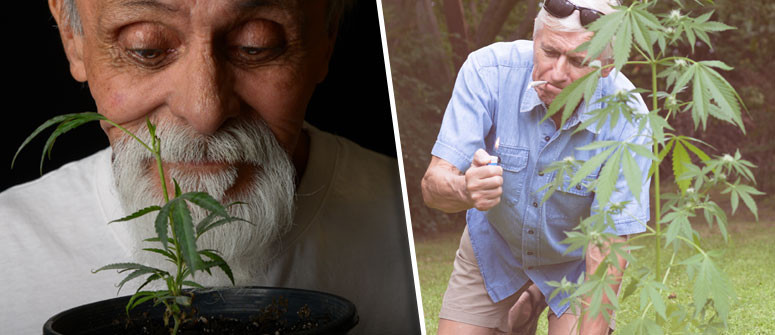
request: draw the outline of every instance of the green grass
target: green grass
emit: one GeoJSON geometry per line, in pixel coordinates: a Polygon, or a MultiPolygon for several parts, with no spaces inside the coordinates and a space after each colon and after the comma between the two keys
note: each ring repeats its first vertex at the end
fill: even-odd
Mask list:
{"type": "MultiPolygon", "coordinates": [[[[694,226],[702,234],[702,247],[707,250],[725,250],[722,257],[717,263],[729,277],[734,286],[738,297],[729,316],[729,327],[725,334],[775,334],[775,263],[775,213],[769,209],[772,201],[759,202],[760,210],[760,221],[755,223],[750,215],[738,215],[730,218],[729,230],[730,236],[729,244],[725,244],[717,228],[710,230],[703,223],[694,226]]],[[[438,316],[442,299],[451,271],[461,232],[455,231],[419,239],[415,243],[427,334],[437,334],[438,316]]],[[[672,272],[669,287],[674,287],[677,282],[682,290],[663,293],[666,300],[669,293],[675,293],[677,302],[687,302],[691,296],[686,275],[681,267],[672,272]]],[[[633,295],[622,301],[622,307],[617,316],[617,322],[621,327],[634,317],[639,303],[637,290],[633,295]]],[[[648,247],[634,252],[635,256],[646,261],[653,260],[653,247],[648,247]]],[[[547,334],[546,310],[540,319],[538,334],[547,334]]],[[[637,244],[649,246],[653,246],[653,239],[643,238],[637,244]]],[[[669,261],[671,247],[665,251],[669,261]]]]}

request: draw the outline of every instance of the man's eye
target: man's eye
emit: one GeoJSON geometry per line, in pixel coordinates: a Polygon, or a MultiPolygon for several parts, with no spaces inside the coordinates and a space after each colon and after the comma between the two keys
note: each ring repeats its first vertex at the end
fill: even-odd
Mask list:
{"type": "Polygon", "coordinates": [[[157,66],[163,62],[171,51],[163,49],[143,49],[139,48],[137,49],[131,49],[127,50],[128,55],[143,66],[157,66]]]}
{"type": "Polygon", "coordinates": [[[161,56],[163,56],[162,55],[164,51],[160,49],[134,49],[136,50],[131,50],[140,57],[150,60],[155,59],[161,56]]]}
{"type": "Polygon", "coordinates": [[[247,46],[240,46],[233,49],[233,56],[235,61],[245,64],[257,64],[269,61],[275,58],[281,54],[284,48],[280,47],[269,47],[247,46]]]}
{"type": "Polygon", "coordinates": [[[242,51],[246,54],[252,56],[256,56],[260,54],[265,51],[266,51],[266,48],[254,47],[241,47],[242,51]]]}

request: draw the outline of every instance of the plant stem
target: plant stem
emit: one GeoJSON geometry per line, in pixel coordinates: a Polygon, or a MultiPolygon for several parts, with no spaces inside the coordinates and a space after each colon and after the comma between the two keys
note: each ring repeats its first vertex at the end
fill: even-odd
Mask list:
{"type": "Polygon", "coordinates": [[[178,316],[174,315],[173,314],[174,321],[174,325],[172,331],[171,329],[171,334],[174,335],[178,333],[178,331],[180,324],[180,320],[178,316]]]}
{"type": "Polygon", "coordinates": [[[125,128],[110,120],[106,119],[104,121],[116,127],[133,138],[135,140],[142,145],[148,150],[152,152],[154,152],[154,150],[147,144],[138,138],[136,135],[125,128]]]}
{"type": "MultiPolygon", "coordinates": [[[[661,276],[661,223],[661,212],[660,179],[659,166],[661,162],[656,161],[651,164],[656,164],[654,171],[654,182],[655,192],[654,197],[655,201],[655,226],[656,230],[655,239],[655,252],[656,274],[657,278],[661,276]]],[[[650,63],[651,67],[652,81],[652,110],[658,110],[658,99],[657,94],[658,90],[657,79],[657,66],[658,60],[650,63]]],[[[656,157],[659,157],[659,144],[655,137],[652,134],[653,144],[653,152],[656,157]]]]}

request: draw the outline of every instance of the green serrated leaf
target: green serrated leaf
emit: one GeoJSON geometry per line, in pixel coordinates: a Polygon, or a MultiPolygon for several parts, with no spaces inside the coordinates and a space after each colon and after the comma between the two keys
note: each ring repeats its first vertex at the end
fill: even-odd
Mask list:
{"type": "Polygon", "coordinates": [[[607,149],[600,153],[594,156],[582,164],[582,165],[576,172],[570,182],[569,187],[574,187],[593,172],[599,168],[608,158],[614,151],[617,147],[612,145],[607,149]]]}
{"type": "Polygon", "coordinates": [[[226,262],[221,256],[217,254],[215,250],[203,250],[199,251],[203,256],[207,257],[211,260],[215,262],[218,267],[225,273],[230,280],[233,286],[235,283],[232,271],[226,262]]]}
{"type": "Polygon", "coordinates": [[[596,199],[598,203],[602,205],[607,204],[616,187],[616,183],[619,176],[622,152],[624,151],[620,149],[615,152],[605,163],[602,168],[595,188],[596,192],[596,199]]]}
{"type": "Polygon", "coordinates": [[[117,294],[118,294],[124,285],[128,282],[141,276],[148,274],[152,274],[157,273],[153,270],[155,269],[146,268],[142,268],[144,269],[139,269],[132,272],[119,282],[117,286],[118,288],[117,294]]]}
{"type": "Polygon", "coordinates": [[[634,29],[632,20],[623,20],[622,24],[619,28],[615,38],[613,47],[614,55],[614,64],[616,71],[620,71],[623,66],[627,61],[631,52],[632,44],[632,34],[634,29]]]}
{"type": "Polygon", "coordinates": [[[561,109],[563,107],[562,118],[562,125],[571,116],[573,112],[582,100],[585,91],[589,91],[590,86],[594,89],[597,85],[598,79],[600,75],[600,70],[599,69],[589,73],[575,81],[566,87],[558,94],[550,105],[547,113],[542,120],[542,122],[549,118],[561,109]],[[580,89],[578,88],[584,88],[584,91],[580,89]]]}
{"type": "Polygon", "coordinates": [[[230,217],[224,206],[222,205],[210,195],[204,192],[191,192],[179,195],[175,197],[189,201],[200,207],[216,214],[223,217],[230,217]]]}
{"type": "Polygon", "coordinates": [[[702,261],[698,264],[697,269],[696,276],[694,276],[694,286],[692,295],[694,300],[694,306],[697,311],[701,310],[708,300],[713,300],[713,306],[724,324],[726,324],[732,300],[736,297],[731,284],[724,273],[720,271],[710,257],[715,254],[709,252],[707,255],[702,255],[702,261]]]}
{"type": "Polygon", "coordinates": [[[91,272],[95,273],[106,270],[118,270],[122,271],[141,269],[149,269],[156,270],[162,272],[164,271],[153,268],[138,263],[124,262],[122,263],[115,263],[109,264],[97,269],[91,272]]]}
{"type": "Polygon", "coordinates": [[[143,248],[142,250],[159,254],[163,256],[169,260],[174,263],[176,263],[176,257],[169,251],[161,249],[155,248],[143,248]]]}
{"type": "Polygon", "coordinates": [[[640,196],[642,189],[642,182],[641,180],[642,172],[635,160],[629,152],[623,152],[622,157],[622,171],[625,177],[628,187],[630,191],[638,202],[640,202],[640,196]]]}
{"type": "Polygon", "coordinates": [[[155,298],[154,292],[148,291],[139,291],[132,295],[125,308],[127,316],[131,310],[145,302],[155,298]]]}
{"type": "Polygon", "coordinates": [[[111,221],[109,223],[119,222],[123,222],[132,220],[136,218],[141,217],[147,214],[152,212],[161,210],[161,206],[149,206],[123,218],[111,221]]]}
{"type": "Polygon", "coordinates": [[[680,141],[674,143],[672,158],[675,181],[683,195],[691,184],[691,180],[681,180],[681,176],[689,170],[684,164],[691,164],[691,160],[686,150],[680,141]]]}
{"type": "Polygon", "coordinates": [[[161,208],[155,220],[155,230],[157,234],[157,238],[159,242],[161,242],[164,249],[168,249],[168,225],[170,214],[171,208],[173,205],[173,201],[170,201],[161,208]]]}
{"type": "Polygon", "coordinates": [[[171,213],[174,224],[173,225],[184,262],[191,270],[192,278],[197,270],[200,269],[202,261],[197,251],[196,240],[193,223],[189,209],[184,201],[170,201],[173,204],[171,213]]]}
{"type": "Polygon", "coordinates": [[[181,283],[185,286],[193,287],[195,288],[204,289],[205,287],[200,284],[193,281],[184,281],[181,283]]]}
{"type": "Polygon", "coordinates": [[[225,224],[235,222],[244,222],[249,224],[253,224],[252,223],[246,220],[239,218],[229,217],[231,218],[227,218],[221,219],[211,224],[206,226],[202,229],[198,231],[198,233],[197,238],[205,233],[210,230],[225,224]]]}
{"type": "Polygon", "coordinates": [[[197,233],[197,237],[201,236],[204,232],[205,227],[206,227],[211,224],[216,217],[217,217],[217,213],[212,212],[198,223],[195,228],[197,233]]]}
{"type": "Polygon", "coordinates": [[[625,143],[628,150],[640,156],[648,159],[652,161],[657,161],[658,157],[654,155],[649,146],[639,144],[631,143],[625,143]]]}
{"type": "Polygon", "coordinates": [[[177,198],[181,196],[181,189],[177,181],[173,177],[174,188],[175,194],[175,198],[177,198]]]}
{"type": "Polygon", "coordinates": [[[627,18],[629,11],[624,7],[616,7],[621,9],[603,16],[589,25],[589,30],[595,33],[593,37],[586,46],[587,54],[587,59],[592,59],[597,58],[614,36],[627,18]]]}
{"type": "Polygon", "coordinates": [[[170,275],[167,273],[161,274],[157,273],[148,277],[144,283],[138,287],[137,292],[140,292],[140,290],[149,284],[154,281],[159,280],[163,278],[163,275],[170,275]]]}
{"type": "MultiPolygon", "coordinates": [[[[89,120],[78,124],[81,125],[89,121],[102,120],[106,120],[106,118],[98,113],[88,112],[80,113],[67,114],[54,117],[46,121],[29,135],[18,148],[12,160],[11,169],[15,165],[15,161],[22,149],[38,135],[43,131],[52,126],[74,120],[89,120]]],[[[42,169],[43,161],[47,152],[50,153],[54,140],[61,134],[74,128],[64,129],[58,128],[58,132],[55,131],[56,135],[52,134],[49,138],[44,147],[42,157],[41,155],[40,172],[42,175],[42,169]]]]}
{"type": "Polygon", "coordinates": [[[650,299],[657,312],[663,319],[667,319],[666,310],[666,306],[664,300],[655,287],[651,286],[648,286],[644,288],[647,292],[650,299]]]}
{"type": "Polygon", "coordinates": [[[651,37],[651,35],[646,25],[646,21],[642,19],[647,12],[634,9],[631,18],[632,32],[636,42],[642,50],[648,54],[649,58],[654,59],[653,46],[654,41],[651,37]]]}
{"type": "Polygon", "coordinates": [[[696,155],[704,162],[709,160],[710,158],[706,153],[689,142],[685,141],[683,137],[681,137],[680,140],[681,144],[683,145],[691,151],[696,155]]]}

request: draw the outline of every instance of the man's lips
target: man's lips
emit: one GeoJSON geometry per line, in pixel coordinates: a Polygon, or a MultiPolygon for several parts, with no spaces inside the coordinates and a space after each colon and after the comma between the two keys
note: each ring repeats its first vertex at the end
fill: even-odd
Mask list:
{"type": "Polygon", "coordinates": [[[550,94],[555,95],[559,94],[562,90],[562,88],[560,88],[550,83],[546,83],[546,84],[540,86],[541,89],[550,94]]]}

